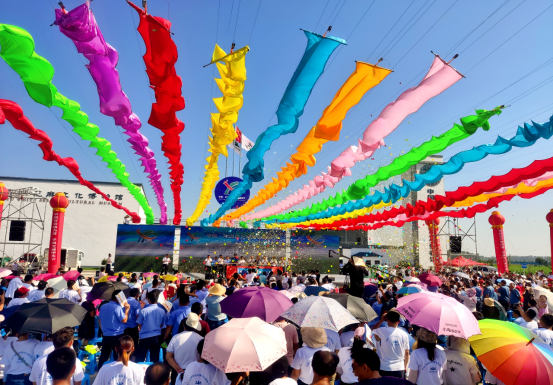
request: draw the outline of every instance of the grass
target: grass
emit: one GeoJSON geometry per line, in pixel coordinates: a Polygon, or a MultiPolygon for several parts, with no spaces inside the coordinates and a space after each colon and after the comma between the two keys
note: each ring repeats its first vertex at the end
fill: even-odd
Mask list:
{"type": "Polygon", "coordinates": [[[522,269],[521,264],[509,264],[509,271],[515,273],[521,274],[530,273],[535,273],[542,269],[546,276],[551,270],[551,266],[541,265],[532,265],[528,264],[526,269],[522,269]]]}

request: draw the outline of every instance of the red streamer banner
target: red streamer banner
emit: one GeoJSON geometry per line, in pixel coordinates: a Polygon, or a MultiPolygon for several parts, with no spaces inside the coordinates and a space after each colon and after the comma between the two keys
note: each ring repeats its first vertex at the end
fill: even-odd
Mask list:
{"type": "Polygon", "coordinates": [[[140,223],[141,219],[138,214],[119,204],[110,198],[91,183],[83,178],[78,165],[77,161],[70,157],[62,158],[53,150],[53,142],[45,132],[35,128],[29,119],[24,116],[22,108],[17,104],[8,100],[0,99],[0,124],[4,124],[6,119],[11,123],[14,128],[29,135],[30,138],[41,142],[39,145],[43,152],[43,159],[49,161],[55,161],[61,166],[65,167],[77,178],[81,185],[85,186],[101,196],[105,200],[111,203],[113,207],[124,211],[131,216],[134,223],[140,223]]]}
{"type": "Polygon", "coordinates": [[[181,161],[181,153],[182,145],[180,141],[180,135],[184,129],[184,123],[177,118],[176,112],[185,109],[185,101],[182,95],[182,78],[176,74],[175,65],[178,58],[177,46],[172,39],[170,30],[171,22],[163,18],[150,15],[144,10],[129,1],[127,1],[132,8],[136,10],[140,18],[140,23],[137,29],[144,41],[147,50],[143,58],[151,87],[155,92],[156,102],[152,104],[151,114],[148,123],[164,132],[162,139],[162,150],[168,159],[171,171],[170,176],[174,202],[174,213],[173,224],[179,225],[182,217],[181,200],[180,196],[184,170],[181,161]]]}
{"type": "Polygon", "coordinates": [[[446,192],[445,196],[438,195],[433,199],[427,199],[427,201],[419,201],[414,205],[410,204],[378,213],[361,216],[356,218],[339,220],[330,224],[316,225],[300,225],[301,228],[332,229],[345,226],[354,226],[353,228],[349,227],[348,230],[361,229],[376,229],[388,225],[400,227],[406,222],[417,220],[429,220],[444,216],[463,218],[471,218],[478,212],[484,212],[498,205],[501,201],[510,200],[516,196],[526,199],[542,194],[551,188],[543,188],[533,193],[523,194],[508,194],[492,198],[484,204],[479,204],[463,210],[447,212],[438,211],[443,208],[451,206],[470,197],[497,190],[497,189],[518,184],[524,180],[538,177],[553,170],[553,157],[542,160],[536,160],[526,167],[513,169],[505,174],[492,177],[485,181],[475,182],[469,186],[460,187],[456,191],[446,192]],[[390,220],[401,215],[409,219],[395,222],[390,220]],[[373,223],[380,222],[372,226],[355,226],[364,223],[373,223]],[[426,213],[434,213],[429,215],[426,213]],[[438,215],[436,213],[443,213],[438,215]]]}

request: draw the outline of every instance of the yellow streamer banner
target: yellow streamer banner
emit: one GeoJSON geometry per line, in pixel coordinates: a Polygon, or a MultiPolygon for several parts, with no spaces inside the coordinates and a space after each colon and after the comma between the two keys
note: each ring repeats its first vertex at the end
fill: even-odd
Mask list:
{"type": "Polygon", "coordinates": [[[308,167],[312,167],[317,163],[314,155],[321,151],[324,144],[330,141],[338,141],[342,126],[342,122],[349,110],[357,104],[366,92],[381,83],[380,82],[393,71],[378,66],[362,62],[356,62],[356,69],[337,92],[329,106],[324,111],[316,126],[312,128],[297,148],[297,152],[290,157],[290,162],[286,162],[286,167],[282,167],[282,171],[277,173],[277,178],[272,178],[272,182],[268,184],[243,206],[222,218],[224,220],[234,220],[263,204],[269,199],[288,186],[291,181],[307,173],[308,167]]]}
{"type": "Polygon", "coordinates": [[[188,226],[192,226],[202,213],[210,202],[215,185],[220,177],[218,165],[218,158],[220,154],[228,157],[227,145],[231,144],[237,136],[234,126],[238,119],[238,111],[243,107],[243,95],[246,77],[245,57],[249,50],[248,46],[228,54],[216,44],[210,64],[216,63],[220,78],[214,80],[224,96],[212,99],[219,113],[211,113],[212,128],[210,129],[212,137],[209,137],[209,150],[211,154],[207,159],[206,169],[198,203],[193,213],[186,221],[188,226]]]}

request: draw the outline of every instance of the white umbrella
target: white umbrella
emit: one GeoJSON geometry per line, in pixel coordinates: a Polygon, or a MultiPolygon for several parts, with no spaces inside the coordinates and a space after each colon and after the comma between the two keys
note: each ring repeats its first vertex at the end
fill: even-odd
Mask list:
{"type": "Polygon", "coordinates": [[[348,325],[360,323],[347,309],[346,309],[335,300],[324,296],[310,296],[301,300],[281,314],[281,317],[288,319],[300,327],[320,327],[338,332],[339,330],[348,325]]]}
{"type": "Polygon", "coordinates": [[[67,289],[67,282],[64,278],[60,276],[60,277],[53,278],[47,281],[49,287],[53,288],[55,293],[53,298],[59,298],[59,292],[64,289],[67,289]]]}
{"type": "Polygon", "coordinates": [[[460,272],[456,272],[454,273],[452,274],[454,275],[462,278],[469,279],[470,279],[470,276],[464,273],[460,272]]]}
{"type": "Polygon", "coordinates": [[[547,304],[549,309],[550,314],[553,310],[553,294],[551,291],[547,290],[542,287],[536,285],[533,287],[534,291],[534,297],[537,301],[541,295],[542,295],[546,296],[547,300],[547,304]]]}
{"type": "Polygon", "coordinates": [[[13,273],[11,269],[4,268],[0,268],[0,278],[3,278],[12,275],[13,273]]]}
{"type": "Polygon", "coordinates": [[[406,276],[404,279],[405,281],[410,282],[421,282],[418,278],[411,276],[406,276]]]}

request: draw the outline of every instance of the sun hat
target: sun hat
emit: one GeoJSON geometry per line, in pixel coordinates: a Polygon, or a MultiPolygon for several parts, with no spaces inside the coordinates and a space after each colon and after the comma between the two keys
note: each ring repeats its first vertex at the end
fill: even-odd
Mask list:
{"type": "Polygon", "coordinates": [[[199,321],[199,317],[198,315],[194,313],[190,313],[187,318],[186,321],[186,325],[199,331],[201,331],[202,330],[201,325],[199,321]]]}
{"type": "Polygon", "coordinates": [[[226,292],[226,288],[223,286],[219,284],[215,284],[208,290],[209,294],[220,296],[225,294],[226,292]]]}
{"type": "Polygon", "coordinates": [[[484,304],[487,306],[495,306],[494,300],[491,298],[485,298],[484,300],[484,304]]]}
{"type": "Polygon", "coordinates": [[[416,337],[421,341],[428,343],[437,343],[438,339],[438,337],[436,333],[432,332],[425,328],[420,328],[417,332],[416,337]]]}
{"type": "Polygon", "coordinates": [[[358,327],[354,332],[354,337],[364,338],[365,334],[365,327],[361,326],[362,327],[358,327]]]}
{"type": "Polygon", "coordinates": [[[308,346],[312,348],[320,348],[326,345],[328,341],[326,333],[324,329],[319,327],[302,327],[300,331],[304,342],[308,346]]]}

